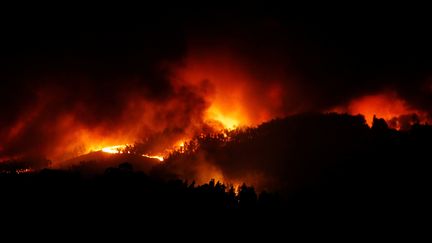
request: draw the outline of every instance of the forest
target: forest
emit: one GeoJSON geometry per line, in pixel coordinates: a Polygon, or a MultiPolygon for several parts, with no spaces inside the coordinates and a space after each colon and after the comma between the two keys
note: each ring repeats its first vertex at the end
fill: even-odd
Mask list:
{"type": "MultiPolygon", "coordinates": [[[[410,214],[427,206],[430,201],[427,196],[430,185],[430,156],[432,125],[413,124],[408,130],[391,130],[383,119],[374,118],[373,125],[370,129],[362,116],[331,114],[302,114],[273,120],[254,128],[245,128],[198,136],[170,155],[165,161],[144,172],[134,168],[134,164],[127,161],[105,169],[102,173],[89,174],[84,172],[88,161],[67,169],[49,169],[50,161],[42,159],[5,161],[0,164],[0,190],[2,194],[1,204],[9,209],[43,210],[58,208],[62,211],[69,210],[127,212],[151,213],[155,210],[202,210],[210,212],[216,210],[259,212],[266,211],[288,212],[295,215],[332,213],[332,215],[389,213],[410,214]],[[242,180],[236,186],[213,178],[204,183],[198,183],[194,180],[199,174],[193,169],[203,161],[219,168],[225,179],[242,180]]],[[[140,144],[128,148],[134,153],[139,153],[140,144]]]]}

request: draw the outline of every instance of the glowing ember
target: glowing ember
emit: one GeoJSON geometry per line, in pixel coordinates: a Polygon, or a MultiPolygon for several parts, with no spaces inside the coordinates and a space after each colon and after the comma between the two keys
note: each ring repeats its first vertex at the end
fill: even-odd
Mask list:
{"type": "Polygon", "coordinates": [[[17,174],[29,173],[33,172],[33,170],[29,168],[24,168],[26,169],[19,169],[15,171],[17,174]]]}

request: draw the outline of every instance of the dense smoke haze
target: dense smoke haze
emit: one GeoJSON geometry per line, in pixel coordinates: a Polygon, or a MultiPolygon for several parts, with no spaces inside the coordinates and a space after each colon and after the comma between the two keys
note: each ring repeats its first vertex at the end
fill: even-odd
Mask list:
{"type": "MultiPolygon", "coordinates": [[[[200,135],[238,127],[250,126],[254,127],[270,120],[307,112],[332,112],[364,115],[367,124],[371,126],[374,115],[387,121],[390,127],[403,130],[415,123],[427,123],[432,116],[431,39],[427,34],[431,16],[419,14],[405,18],[405,13],[386,12],[362,13],[348,11],[335,13],[310,11],[300,13],[290,8],[270,8],[234,9],[196,9],[192,8],[160,10],[118,15],[103,14],[99,16],[62,14],[40,16],[36,13],[25,19],[18,15],[3,17],[0,64],[0,160],[4,161],[26,157],[50,159],[56,167],[76,157],[110,146],[139,143],[144,144],[143,152],[156,155],[200,135]]],[[[222,173],[233,179],[239,173],[230,167],[222,172],[220,168],[228,168],[223,159],[204,164],[208,179],[222,173]]],[[[265,171],[266,165],[253,168],[265,171]]]]}

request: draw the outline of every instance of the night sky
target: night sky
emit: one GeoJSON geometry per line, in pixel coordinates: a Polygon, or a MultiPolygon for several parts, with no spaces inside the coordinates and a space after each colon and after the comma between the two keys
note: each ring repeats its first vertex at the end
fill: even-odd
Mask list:
{"type": "Polygon", "coordinates": [[[2,87],[0,91],[0,115],[0,153],[7,157],[21,154],[22,150],[32,150],[48,157],[54,144],[60,141],[67,126],[91,129],[102,127],[101,133],[106,134],[112,127],[119,128],[127,121],[143,121],[142,116],[126,115],[132,109],[152,110],[172,107],[148,119],[148,123],[139,128],[134,138],[147,136],[155,131],[160,132],[181,128],[185,134],[191,135],[190,130],[203,129],[202,116],[211,105],[214,90],[228,91],[232,86],[239,90],[247,90],[239,106],[256,107],[256,116],[249,115],[245,125],[255,125],[272,118],[303,112],[326,111],[345,106],[354,99],[388,92],[404,101],[408,108],[430,115],[432,105],[431,56],[430,15],[406,10],[364,10],[356,8],[329,11],[277,6],[252,6],[225,8],[217,7],[183,7],[179,8],[140,8],[133,11],[122,9],[116,11],[92,10],[76,12],[72,10],[11,12],[2,16],[0,48],[0,78],[2,87]],[[199,68],[203,65],[214,73],[242,73],[228,80],[206,77],[206,71],[198,75],[177,75],[179,69],[189,70],[191,63],[199,68]],[[145,103],[144,108],[130,108],[134,99],[145,103]],[[202,78],[200,82],[186,80],[196,76],[202,78]],[[268,93],[268,98],[260,98],[263,90],[268,93]],[[247,75],[247,80],[237,79],[247,75]]]}

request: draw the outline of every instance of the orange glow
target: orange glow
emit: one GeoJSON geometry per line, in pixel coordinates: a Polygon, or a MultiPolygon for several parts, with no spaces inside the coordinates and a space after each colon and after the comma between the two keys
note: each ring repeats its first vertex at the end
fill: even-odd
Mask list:
{"type": "Polygon", "coordinates": [[[389,120],[400,115],[405,114],[413,113],[414,111],[409,109],[406,104],[404,100],[399,99],[394,95],[372,95],[370,96],[366,96],[359,99],[351,102],[349,107],[350,113],[356,114],[363,114],[369,126],[373,125],[372,124],[374,114],[375,115],[380,118],[387,120],[389,120]]]}
{"type": "Polygon", "coordinates": [[[211,51],[192,48],[184,61],[184,65],[177,69],[175,74],[177,78],[173,85],[179,85],[188,84],[195,87],[203,87],[201,91],[207,102],[208,106],[204,114],[203,120],[207,123],[219,129],[227,129],[231,130],[243,126],[254,126],[276,117],[286,115],[283,110],[283,98],[287,97],[287,89],[281,85],[280,79],[284,78],[284,74],[274,72],[264,75],[257,75],[258,70],[252,67],[237,54],[228,48],[223,48],[211,51]]]}
{"type": "MultiPolygon", "coordinates": [[[[401,116],[409,116],[415,114],[419,119],[419,123],[425,123],[427,119],[426,117],[426,113],[418,110],[414,109],[407,104],[406,101],[398,97],[395,93],[389,92],[379,94],[375,95],[369,95],[358,98],[353,100],[345,107],[338,107],[332,110],[333,112],[344,113],[348,113],[354,115],[360,114],[364,116],[367,123],[371,128],[373,121],[373,117],[381,118],[387,121],[388,125],[393,128],[399,130],[401,127],[401,116]]],[[[410,125],[414,121],[408,121],[410,125]]]]}
{"type": "Polygon", "coordinates": [[[183,140],[178,140],[180,141],[176,142],[175,147],[180,147],[178,148],[184,147],[185,143],[185,141],[183,140]]]}
{"type": "Polygon", "coordinates": [[[239,120],[241,120],[241,115],[233,114],[230,116],[225,115],[224,113],[219,110],[220,109],[215,106],[213,106],[207,111],[206,115],[207,121],[212,122],[210,121],[215,121],[221,123],[223,127],[224,128],[230,130],[237,128],[240,124],[239,120]],[[236,117],[238,118],[233,118],[236,117]]]}

